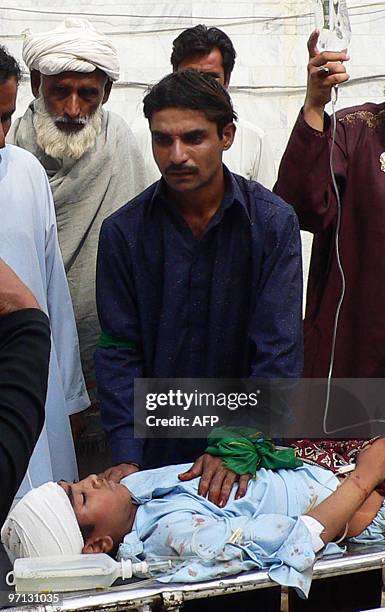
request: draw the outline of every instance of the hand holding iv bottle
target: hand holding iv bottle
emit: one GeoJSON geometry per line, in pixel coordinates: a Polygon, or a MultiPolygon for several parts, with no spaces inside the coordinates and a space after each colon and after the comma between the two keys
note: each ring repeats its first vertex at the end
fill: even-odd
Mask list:
{"type": "Polygon", "coordinates": [[[335,51],[335,52],[347,50],[351,37],[351,27],[347,8],[346,4],[346,0],[313,0],[314,7],[315,27],[320,33],[318,41],[318,47],[320,51],[335,51]]]}
{"type": "Polygon", "coordinates": [[[323,425],[325,433],[329,433],[326,428],[330,397],[331,382],[334,364],[335,346],[338,328],[339,315],[345,297],[346,279],[340,256],[339,236],[342,217],[341,198],[335,170],[334,156],[337,124],[336,111],[336,104],[338,97],[338,85],[350,79],[343,62],[349,60],[347,50],[351,37],[351,28],[346,4],[346,0],[313,0],[316,30],[310,35],[308,42],[309,57],[307,90],[304,106],[304,119],[312,128],[322,132],[324,128],[324,110],[327,103],[332,101],[332,122],[329,164],[332,183],[336,197],[337,212],[335,236],[334,238],[337,263],[341,278],[341,290],[335,314],[329,368],[323,425]]]}
{"type": "Polygon", "coordinates": [[[332,99],[332,89],[336,93],[336,87],[350,78],[343,63],[349,59],[347,52],[347,46],[350,41],[351,35],[350,24],[345,0],[314,0],[314,15],[317,29],[310,36],[308,42],[309,59],[308,68],[308,79],[306,96],[304,106],[304,119],[311,127],[319,131],[323,131],[324,125],[324,109],[326,105],[332,99]]]}

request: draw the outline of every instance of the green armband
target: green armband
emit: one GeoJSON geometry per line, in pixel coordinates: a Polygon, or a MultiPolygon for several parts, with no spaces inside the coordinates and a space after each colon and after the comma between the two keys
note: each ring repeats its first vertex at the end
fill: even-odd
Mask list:
{"type": "Polygon", "coordinates": [[[128,348],[134,350],[138,349],[135,343],[131,341],[115,338],[104,332],[102,332],[99,339],[98,343],[98,347],[103,348],[111,348],[109,347],[118,348],[128,348]]]}

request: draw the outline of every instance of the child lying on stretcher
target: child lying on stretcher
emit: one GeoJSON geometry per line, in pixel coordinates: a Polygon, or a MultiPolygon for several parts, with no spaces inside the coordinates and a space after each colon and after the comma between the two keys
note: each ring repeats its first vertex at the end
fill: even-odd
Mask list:
{"type": "Polygon", "coordinates": [[[178,474],[187,468],[184,464],[130,474],[120,484],[92,475],[75,484],[64,482],[46,484],[29,492],[9,514],[1,533],[3,543],[11,559],[28,556],[106,552],[122,558],[172,559],[177,560],[172,571],[160,579],[165,582],[191,582],[205,580],[258,568],[268,569],[270,577],[278,583],[295,587],[306,595],[310,587],[312,566],[317,552],[326,544],[341,537],[355,537],[356,541],[383,539],[385,532],[385,513],[382,496],[374,490],[385,479],[385,439],[380,439],[360,452],[355,470],[340,484],[334,473],[319,467],[304,465],[295,469],[259,470],[255,480],[250,480],[246,495],[240,499],[234,499],[236,485],[225,507],[220,508],[198,494],[198,479],[185,482],[178,481],[178,474]]]}

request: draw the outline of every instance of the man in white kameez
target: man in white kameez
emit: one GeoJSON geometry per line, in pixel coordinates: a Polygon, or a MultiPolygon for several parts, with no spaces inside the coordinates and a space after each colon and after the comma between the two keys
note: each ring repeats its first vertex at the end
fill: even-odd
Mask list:
{"type": "Polygon", "coordinates": [[[119,78],[119,64],[116,50],[106,36],[97,32],[87,20],[69,19],[52,31],[36,34],[24,33],[23,58],[31,72],[32,91],[36,98],[29,106],[23,117],[15,121],[8,140],[28,150],[38,158],[46,170],[54,198],[60,246],[72,298],[78,328],[82,365],[88,389],[92,393],[95,386],[93,356],[100,333],[95,300],[95,275],[97,246],[100,227],[104,219],[144,189],[143,160],[133,135],[122,118],[103,108],[109,97],[112,84],[119,78]]]}
{"type": "Polygon", "coordinates": [[[23,495],[31,486],[37,486],[54,478],[66,478],[73,479],[77,477],[77,468],[69,420],[69,415],[85,409],[89,404],[81,368],[77,333],[71,300],[58,242],[54,207],[47,177],[40,163],[29,153],[17,147],[5,144],[5,136],[10,127],[12,114],[15,108],[17,88],[20,72],[17,62],[0,46],[0,255],[33,292],[41,307],[49,316],[52,334],[52,344],[50,360],[45,426],[30,461],[28,471],[17,496],[23,495]]]}

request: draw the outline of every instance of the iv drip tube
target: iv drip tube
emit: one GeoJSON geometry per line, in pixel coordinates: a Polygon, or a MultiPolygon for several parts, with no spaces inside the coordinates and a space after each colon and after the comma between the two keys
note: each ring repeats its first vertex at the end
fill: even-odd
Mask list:
{"type": "Polygon", "coordinates": [[[341,292],[337,306],[334,320],[332,342],[329,367],[327,382],[325,406],[323,421],[323,430],[325,434],[332,434],[346,428],[339,428],[335,430],[327,430],[327,419],[329,410],[330,402],[331,382],[334,365],[336,341],[337,335],[339,317],[344,298],[346,289],[346,281],[341,259],[339,244],[340,229],[341,223],[341,201],[338,186],[336,181],[334,165],[334,155],[336,131],[336,113],[335,106],[338,99],[338,86],[334,86],[332,90],[332,139],[329,162],[332,181],[336,196],[337,208],[337,219],[335,237],[335,248],[337,263],[341,278],[341,292]]]}

